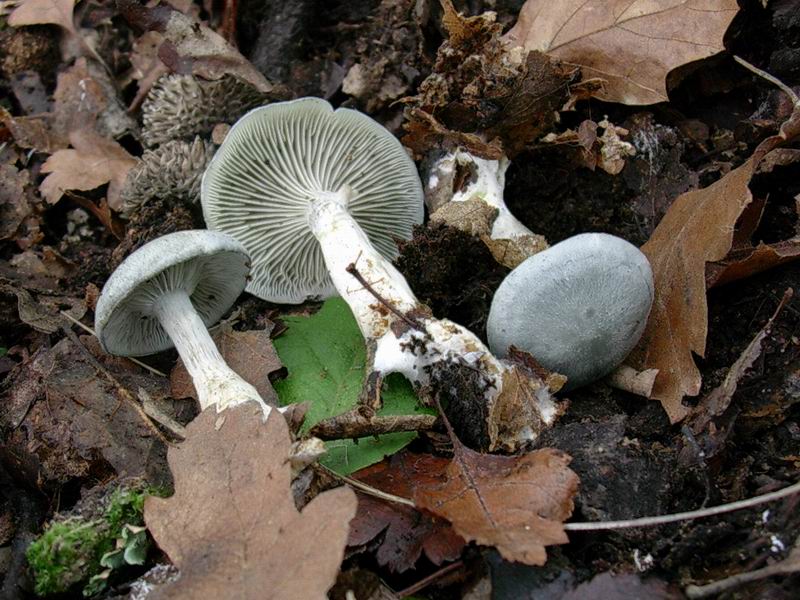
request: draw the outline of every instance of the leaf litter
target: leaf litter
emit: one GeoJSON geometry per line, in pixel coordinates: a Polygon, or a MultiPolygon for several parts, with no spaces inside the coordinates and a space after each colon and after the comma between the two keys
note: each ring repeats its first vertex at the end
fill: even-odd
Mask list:
{"type": "MultiPolygon", "coordinates": [[[[135,571],[114,571],[110,583],[138,590],[129,597],[263,597],[265,588],[280,597],[396,597],[392,590],[423,597],[521,597],[540,589],[564,598],[595,595],[667,598],[737,587],[772,597],[796,583],[796,562],[790,548],[800,529],[791,501],[773,502],[760,516],[747,511],[701,525],[685,524],[679,537],[667,529],[565,537],[565,519],[629,519],[755,496],[796,482],[798,465],[796,300],[779,294],[797,286],[798,170],[792,147],[800,129],[791,98],[718,55],[726,48],[755,62],[754,39],[773,74],[795,87],[791,2],[669,2],[658,11],[646,3],[525,3],[518,15],[504,3],[470,2],[471,17],[460,2],[342,2],[317,15],[305,0],[255,9],[252,0],[201,7],[188,1],[157,4],[21,0],[0,32],[0,80],[11,93],[0,109],[0,352],[3,374],[3,484],[0,523],[13,522],[0,550],[16,550],[41,531],[19,508],[28,484],[55,505],[72,506],[80,495],[133,473],[177,491],[171,499],[149,501],[150,534],[180,571],[159,568],[134,583],[135,571]],[[238,412],[196,414],[191,383],[171,352],[144,359],[172,378],[105,356],[94,339],[69,332],[67,315],[90,322],[95,297],[113,266],[142,243],[172,230],[205,227],[198,206],[155,197],[121,219],[119,191],[143,150],[165,153],[170,135],[218,145],[233,120],[257,97],[259,103],[306,94],[364,110],[400,136],[422,168],[441,151],[461,147],[488,160],[511,158],[504,195],[511,208],[542,242],[534,249],[487,236],[496,215],[473,197],[453,219],[441,212],[403,245],[400,264],[423,302],[482,336],[491,294],[510,267],[563,236],[590,230],[613,231],[642,246],[656,271],[657,303],[632,365],[658,373],[651,404],[599,383],[570,393],[561,422],[514,455],[481,453],[448,435],[403,380],[389,379],[380,415],[426,420],[422,431],[330,440],[322,464],[386,494],[382,497],[336,489],[324,467],[305,468],[319,449],[308,431],[357,404],[364,380],[363,340],[342,300],[299,309],[305,316],[249,298],[235,331],[224,325],[214,334],[227,361],[271,403],[310,403],[287,413],[295,439],[275,412],[265,425],[238,412]],[[141,113],[170,106],[154,102],[170,73],[203,100],[183,114],[207,119],[151,130],[141,113]],[[525,567],[533,581],[547,570],[549,580],[508,592],[525,567]],[[739,9],[742,23],[728,27],[739,9]]],[[[496,433],[525,419],[515,408],[527,392],[521,379],[512,397],[485,424],[496,433]]],[[[459,431],[471,432],[469,376],[459,373],[462,397],[448,397],[459,431]]],[[[469,184],[473,172],[456,171],[449,192],[469,184]]],[[[5,574],[8,587],[26,577],[15,561],[5,574]]],[[[203,174],[188,162],[174,172],[195,182],[203,174]]],[[[469,445],[487,446],[480,435],[466,436],[469,445]]],[[[538,368],[524,356],[515,369],[538,368]]]]}

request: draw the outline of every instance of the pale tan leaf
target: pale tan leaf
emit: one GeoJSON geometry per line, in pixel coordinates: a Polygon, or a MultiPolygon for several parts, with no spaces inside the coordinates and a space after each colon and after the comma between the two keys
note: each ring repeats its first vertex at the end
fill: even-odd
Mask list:
{"type": "Polygon", "coordinates": [[[71,33],[76,34],[73,18],[73,11],[76,0],[23,0],[21,4],[8,16],[8,24],[15,27],[42,24],[54,24],[62,27],[71,33]]]}
{"type": "Polygon", "coordinates": [[[763,141],[747,161],[707,188],[688,192],[676,198],[642,250],[651,262],[655,283],[655,300],[643,337],[628,359],[629,364],[639,370],[654,368],[660,370],[651,397],[661,402],[673,423],[681,420],[689,413],[681,399],[686,395],[698,395],[701,385],[701,375],[694,361],[693,354],[704,356],[708,323],[705,272],[707,262],[722,260],[731,249],[736,222],[752,199],[749,182],[760,162],[769,151],[800,134],[800,109],[797,109],[778,134],[763,141]]]}
{"type": "Polygon", "coordinates": [[[603,100],[634,105],[657,103],[667,100],[666,76],[673,68],[723,52],[723,36],[738,9],[737,0],[559,0],[527,0],[521,10],[517,23],[504,37],[511,45],[544,52],[569,64],[580,66],[584,79],[602,78],[606,86],[595,95],[603,100]]]}
{"type": "Polygon", "coordinates": [[[49,173],[40,186],[40,191],[48,202],[52,204],[56,203],[66,190],[91,190],[108,183],[108,203],[111,208],[118,211],[121,207],[119,194],[128,172],[136,163],[136,159],[130,155],[115,141],[105,138],[88,129],[71,132],[70,140],[73,149],[60,150],[51,155],[42,167],[42,173],[49,173]]]}
{"type": "Polygon", "coordinates": [[[291,445],[287,425],[282,415],[273,410],[265,425],[254,402],[218,413],[212,408],[205,411],[186,428],[187,438],[180,446],[169,449],[168,459],[175,481],[175,495],[166,499],[149,497],[145,505],[145,521],[156,542],[181,571],[179,580],[152,591],[148,598],[158,600],[166,598],[204,600],[235,598],[244,600],[325,599],[327,590],[334,584],[343,556],[348,534],[348,524],[355,514],[357,502],[353,490],[340,488],[319,494],[300,512],[296,509],[291,490],[291,467],[288,459],[291,445]]]}

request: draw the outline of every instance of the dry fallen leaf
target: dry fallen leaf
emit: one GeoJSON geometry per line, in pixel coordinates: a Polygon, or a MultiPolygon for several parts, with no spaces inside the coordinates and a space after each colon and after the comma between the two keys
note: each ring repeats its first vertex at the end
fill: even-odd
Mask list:
{"type": "Polygon", "coordinates": [[[511,157],[523,150],[525,146],[552,128],[558,111],[569,98],[569,86],[577,72],[576,68],[562,66],[557,60],[538,52],[507,52],[501,37],[502,26],[496,22],[494,12],[466,18],[457,12],[451,0],[442,0],[443,15],[442,22],[448,37],[438,51],[433,71],[419,86],[419,93],[408,101],[412,107],[408,114],[404,144],[419,155],[458,145],[483,158],[496,159],[505,154],[511,157]]]}
{"type": "Polygon", "coordinates": [[[601,78],[607,83],[595,96],[606,101],[637,105],[667,101],[666,76],[672,69],[723,51],[723,36],[738,9],[737,0],[661,0],[657,2],[624,0],[527,0],[521,9],[517,23],[504,37],[509,45],[544,52],[568,64],[580,67],[584,79],[601,78]]]}
{"type": "MultiPolygon", "coordinates": [[[[271,342],[270,333],[271,329],[255,330],[241,332],[232,330],[229,325],[224,324],[211,335],[226,363],[247,382],[254,386],[268,405],[279,406],[278,398],[269,380],[270,374],[282,368],[282,364],[271,342]]],[[[191,378],[180,359],[171,373],[171,395],[176,398],[192,397],[198,399],[191,378]]]]}
{"type": "Polygon", "coordinates": [[[52,204],[57,203],[66,190],[91,190],[108,183],[108,204],[114,210],[120,211],[121,205],[119,194],[128,172],[136,163],[136,159],[129,154],[115,141],[102,137],[89,129],[73,131],[70,135],[70,142],[74,149],[59,150],[49,157],[42,167],[42,173],[49,173],[40,186],[40,191],[47,201],[52,204]]]}
{"type": "Polygon", "coordinates": [[[778,134],[764,140],[747,161],[707,188],[687,192],[676,199],[642,249],[652,264],[655,283],[655,299],[644,335],[628,360],[629,364],[639,370],[656,367],[659,371],[652,398],[660,400],[673,424],[688,415],[688,408],[682,404],[682,396],[699,394],[702,378],[693,358],[693,353],[704,356],[707,332],[706,263],[724,259],[732,245],[735,224],[753,198],[748,184],[760,162],[769,151],[800,134],[800,109],[797,109],[778,134]]]}
{"type": "MultiPolygon", "coordinates": [[[[719,423],[716,419],[726,413],[741,380],[762,354],[764,342],[770,333],[776,319],[793,295],[793,290],[789,288],[770,319],[757,333],[730,368],[723,381],[700,401],[692,410],[687,420],[687,424],[696,437],[696,442],[703,451],[703,458],[707,460],[719,453],[731,430],[730,423],[719,423]]],[[[694,457],[695,452],[693,444],[687,448],[694,457]]]]}
{"type": "Polygon", "coordinates": [[[181,571],[178,581],[154,590],[148,597],[153,600],[168,598],[191,598],[195,600],[229,598],[260,600],[297,598],[324,600],[328,589],[334,584],[343,556],[350,521],[356,511],[356,496],[350,489],[344,487],[319,494],[300,512],[296,509],[291,490],[289,455],[291,444],[286,423],[280,414],[273,412],[265,425],[259,417],[260,410],[253,402],[219,413],[212,409],[205,411],[186,428],[187,438],[180,446],[169,449],[168,458],[175,482],[175,494],[168,499],[149,497],[145,505],[145,521],[156,542],[181,571]]]}
{"type": "Polygon", "coordinates": [[[735,249],[722,260],[709,265],[706,274],[706,283],[709,288],[739,280],[795,260],[800,259],[800,237],[794,237],[787,240],[770,244],[761,243],[756,247],[748,246],[735,249]]]}
{"type": "Polygon", "coordinates": [[[22,0],[22,3],[8,16],[8,24],[14,27],[42,24],[54,24],[62,27],[71,33],[76,34],[73,18],[73,11],[76,0],[22,0]]]}
{"type": "Polygon", "coordinates": [[[415,482],[413,498],[416,505],[450,521],[455,531],[468,541],[495,547],[506,560],[541,566],[546,562],[545,546],[569,542],[562,524],[572,513],[579,480],[576,474],[567,466],[571,459],[566,453],[547,447],[524,455],[507,456],[478,453],[464,446],[455,435],[449,423],[445,420],[453,444],[454,456],[445,469],[431,474],[431,478],[415,482]]]}
{"type": "MultiPolygon", "coordinates": [[[[349,546],[364,546],[383,533],[375,555],[379,564],[397,572],[404,572],[413,567],[423,553],[436,566],[459,558],[466,542],[455,533],[449,522],[408,506],[390,502],[364,494],[358,494],[358,510],[350,525],[349,546]]],[[[385,461],[359,471],[351,476],[370,486],[401,497],[411,498],[415,487],[421,480],[429,480],[445,470],[450,460],[426,454],[413,454],[404,450],[395,454],[385,461]]]]}
{"type": "Polygon", "coordinates": [[[136,0],[118,0],[117,5],[119,11],[130,23],[144,30],[156,31],[162,34],[164,38],[158,49],[158,55],[161,60],[172,72],[196,75],[209,80],[217,80],[226,75],[233,76],[248,83],[262,93],[284,94],[285,90],[279,90],[274,86],[243,56],[221,36],[196,19],[186,15],[168,5],[161,5],[151,8],[142,5],[136,0]]]}

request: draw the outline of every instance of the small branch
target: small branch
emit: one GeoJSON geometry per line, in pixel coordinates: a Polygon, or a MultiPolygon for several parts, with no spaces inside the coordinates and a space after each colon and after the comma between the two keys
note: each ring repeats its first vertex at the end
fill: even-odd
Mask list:
{"type": "MultiPolygon", "coordinates": [[[[97,338],[95,331],[63,310],[59,313],[74,324],[78,326],[88,333],[97,338]]],[[[124,357],[128,360],[132,362],[156,375],[163,377],[167,377],[167,375],[160,371],[133,357],[124,357]]]]}
{"type": "Polygon", "coordinates": [[[459,560],[457,561],[445,566],[414,584],[396,593],[396,596],[401,599],[417,593],[435,581],[456,570],[463,567],[464,565],[463,561],[459,560]]]}
{"type": "Polygon", "coordinates": [[[160,440],[167,446],[173,446],[173,443],[165,437],[163,433],[159,430],[147,415],[142,407],[128,390],[106,369],[97,360],[81,342],[75,333],[69,328],[65,326],[62,329],[70,340],[84,355],[93,367],[115,386],[119,393],[125,400],[129,402],[145,424],[155,435],[160,440]]]}
{"type": "Polygon", "coordinates": [[[793,104],[796,108],[800,108],[800,97],[787,85],[772,75],[760,69],[738,56],[734,55],[734,60],[746,68],[779,88],[788,95],[793,104]]]}
{"type": "Polygon", "coordinates": [[[415,320],[402,313],[378,293],[364,278],[357,269],[355,263],[351,263],[346,267],[346,271],[350,274],[385,307],[396,316],[413,328],[426,334],[426,332],[423,326],[415,320]]]}
{"type": "Polygon", "coordinates": [[[320,422],[310,429],[310,434],[325,440],[359,438],[391,433],[427,430],[432,429],[437,419],[436,415],[410,415],[376,416],[369,417],[359,414],[356,406],[356,409],[320,422]]]}
{"type": "Polygon", "coordinates": [[[789,558],[780,562],[749,572],[737,574],[702,586],[690,585],[685,588],[685,592],[688,598],[692,600],[716,595],[728,590],[738,587],[744,584],[776,575],[791,574],[800,571],[800,561],[792,560],[791,556],[789,558]]]}
{"type": "MultiPolygon", "coordinates": [[[[567,531],[599,531],[653,526],[712,516],[749,508],[800,493],[800,482],[799,482],[779,490],[751,498],[704,509],[692,511],[620,521],[580,522],[565,523],[563,527],[567,531]]],[[[416,506],[411,500],[383,492],[359,482],[354,486],[368,494],[381,498],[388,501],[411,506],[416,506]]],[[[350,484],[350,479],[334,474],[334,475],[350,484]]]]}
{"type": "Polygon", "coordinates": [[[320,464],[317,466],[333,477],[346,483],[352,487],[366,494],[386,501],[413,507],[415,507],[415,503],[408,499],[402,497],[387,493],[363,483],[355,479],[341,475],[320,464]]]}
{"type": "Polygon", "coordinates": [[[627,520],[599,522],[573,522],[564,524],[564,529],[568,531],[597,531],[654,526],[717,515],[753,507],[758,505],[777,500],[800,493],[800,482],[779,490],[751,498],[713,507],[692,511],[627,520]]]}

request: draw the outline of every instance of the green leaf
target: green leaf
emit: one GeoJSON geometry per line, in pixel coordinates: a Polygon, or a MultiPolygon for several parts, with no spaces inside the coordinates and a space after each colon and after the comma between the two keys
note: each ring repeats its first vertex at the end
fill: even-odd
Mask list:
{"type": "MultiPolygon", "coordinates": [[[[320,310],[310,317],[284,317],[288,330],[273,341],[274,345],[288,372],[288,377],[275,383],[275,389],[283,405],[307,401],[310,405],[304,426],[306,430],[323,419],[343,413],[356,405],[365,374],[366,353],[363,337],[347,304],[340,298],[332,298],[325,302],[320,310]]],[[[366,466],[376,463],[405,446],[417,436],[414,432],[382,435],[375,438],[362,438],[356,443],[350,439],[327,442],[328,452],[321,463],[340,474],[348,474],[366,466]]],[[[392,375],[385,380],[382,393],[383,406],[378,415],[393,415],[431,413],[429,409],[420,406],[409,382],[399,375],[392,375]]]]}

